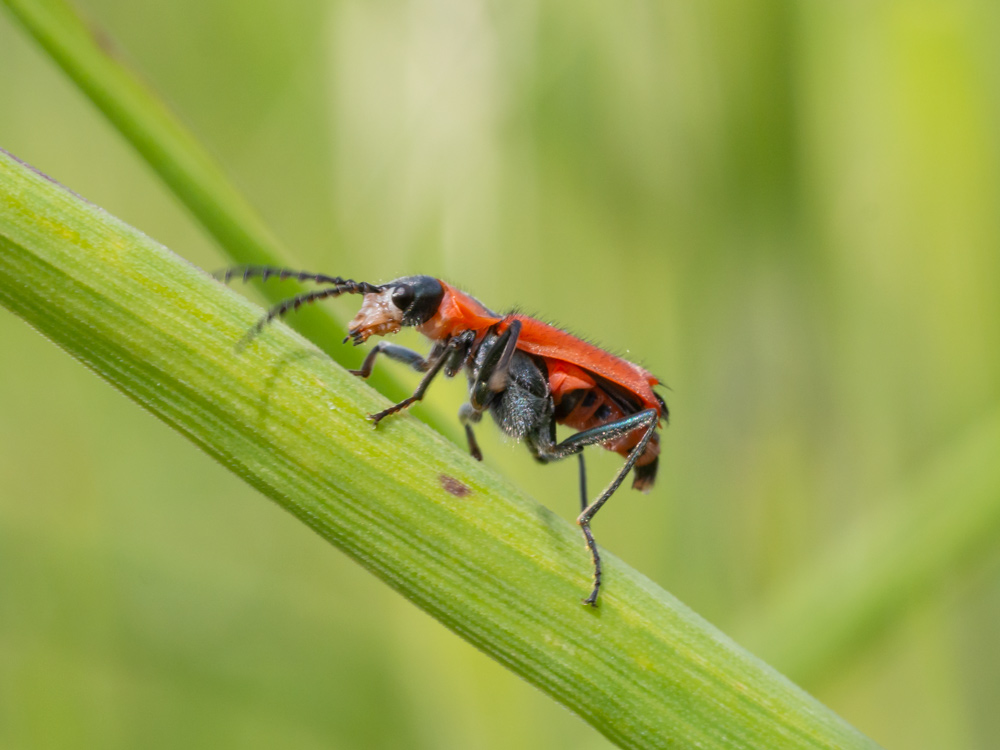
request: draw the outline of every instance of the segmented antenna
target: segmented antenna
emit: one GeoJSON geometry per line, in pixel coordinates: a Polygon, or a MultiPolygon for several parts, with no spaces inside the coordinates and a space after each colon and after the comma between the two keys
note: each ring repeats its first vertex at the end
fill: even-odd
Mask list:
{"type": "Polygon", "coordinates": [[[269,266],[243,265],[230,268],[212,274],[226,284],[235,277],[245,282],[259,277],[263,282],[273,278],[280,280],[293,279],[302,282],[309,281],[321,284],[331,284],[333,287],[297,295],[272,306],[244,336],[237,345],[237,350],[246,347],[269,323],[291,311],[297,311],[302,305],[345,294],[369,294],[383,291],[383,287],[373,284],[308,272],[269,266]]]}
{"type": "Polygon", "coordinates": [[[345,283],[345,279],[320,274],[277,267],[253,265],[240,265],[217,271],[213,275],[225,284],[235,277],[239,277],[244,283],[254,278],[260,278],[263,282],[275,277],[281,280],[294,279],[301,282],[309,281],[337,285],[345,283]]]}

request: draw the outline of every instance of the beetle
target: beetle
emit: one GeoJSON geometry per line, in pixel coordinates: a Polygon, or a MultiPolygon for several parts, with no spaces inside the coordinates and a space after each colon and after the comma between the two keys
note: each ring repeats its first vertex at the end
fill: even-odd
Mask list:
{"type": "Polygon", "coordinates": [[[483,460],[473,428],[487,409],[505,434],[525,442],[533,457],[542,464],[578,455],[581,512],[577,519],[591,556],[594,572],[591,592],[582,603],[596,607],[602,580],[601,558],[591,529],[591,521],[632,470],[633,488],[647,493],[655,481],[660,450],[658,429],[670,416],[663,398],[653,390],[660,381],[645,369],[546,322],[518,313],[498,314],[468,294],[439,279],[424,275],[407,276],[380,284],[267,266],[236,266],[219,274],[224,283],[234,278],[289,279],[319,284],[320,288],[293,297],[271,307],[241,341],[245,346],[275,319],[304,305],[345,294],[363,294],[362,307],[349,325],[344,343],[362,344],[372,336],[388,336],[410,326],[434,342],[427,356],[383,339],[372,348],[354,374],[367,379],[381,354],[425,374],[411,396],[369,417],[374,424],[422,399],[429,385],[440,372],[451,378],[464,369],[469,383],[469,400],[458,410],[472,457],[483,460]],[[597,444],[624,457],[624,464],[604,491],[591,502],[587,493],[583,447],[597,444]],[[556,439],[557,423],[578,431],[561,442],[556,439]]]}

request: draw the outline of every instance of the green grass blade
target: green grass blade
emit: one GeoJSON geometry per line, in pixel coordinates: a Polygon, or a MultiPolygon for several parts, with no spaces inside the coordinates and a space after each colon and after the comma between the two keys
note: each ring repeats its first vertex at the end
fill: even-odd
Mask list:
{"type": "Polygon", "coordinates": [[[0,152],[0,302],[160,418],[463,637],[575,711],[622,747],[783,748],[861,748],[874,744],[767,665],[746,652],[658,587],[608,553],[605,591],[597,611],[579,604],[590,582],[590,563],[577,529],[523,495],[411,416],[401,416],[373,431],[364,416],[386,401],[283,325],[276,325],[240,354],[232,346],[258,317],[259,309],[153,241],[10,157],[0,152]]]}
{"type": "Polygon", "coordinates": [[[958,571],[996,547],[1000,529],[1000,415],[995,412],[954,444],[894,498],[880,505],[884,511],[858,525],[858,532],[847,536],[816,566],[806,569],[738,630],[739,639],[795,679],[812,685],[830,677],[886,628],[936,591],[958,571]]]}

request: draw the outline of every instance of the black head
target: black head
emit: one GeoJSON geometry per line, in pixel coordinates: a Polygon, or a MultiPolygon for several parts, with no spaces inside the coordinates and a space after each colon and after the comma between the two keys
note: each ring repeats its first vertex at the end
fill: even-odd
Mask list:
{"type": "Polygon", "coordinates": [[[444,296],[444,287],[437,279],[427,276],[409,276],[363,290],[364,298],[361,309],[349,325],[349,333],[345,341],[349,339],[356,345],[364,342],[372,335],[386,335],[398,332],[403,327],[420,325],[434,316],[444,296]]]}
{"type": "Polygon", "coordinates": [[[382,289],[392,289],[391,303],[403,313],[401,324],[405,326],[415,326],[427,322],[437,312],[444,295],[444,287],[438,279],[428,276],[421,275],[404,277],[382,285],[382,289]]]}

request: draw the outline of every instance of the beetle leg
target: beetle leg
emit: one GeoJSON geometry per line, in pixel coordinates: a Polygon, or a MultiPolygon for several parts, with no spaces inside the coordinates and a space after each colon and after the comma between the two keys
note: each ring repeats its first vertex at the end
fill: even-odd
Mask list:
{"type": "Polygon", "coordinates": [[[471,351],[476,339],[476,332],[473,330],[467,330],[457,335],[452,350],[445,367],[445,373],[446,377],[453,377],[459,372],[469,359],[471,351]]]}
{"type": "Polygon", "coordinates": [[[445,344],[437,355],[429,358],[426,373],[411,396],[378,413],[368,415],[373,422],[373,427],[377,427],[379,422],[384,418],[406,408],[417,401],[421,400],[430,384],[443,367],[456,348],[463,345],[463,337],[459,336],[451,339],[445,344]]]}
{"type": "MultiPolygon", "coordinates": [[[[482,454],[471,425],[480,421],[483,411],[487,408],[497,395],[506,389],[512,360],[521,328],[521,322],[515,319],[488,347],[476,378],[470,385],[470,400],[460,408],[459,419],[464,426],[471,456],[482,461],[482,454]]],[[[470,338],[461,349],[456,350],[451,366],[456,371],[468,358],[475,340],[474,332],[469,330],[470,338]]]]}
{"type": "Polygon", "coordinates": [[[507,386],[511,360],[515,351],[522,325],[519,320],[513,320],[507,328],[492,342],[480,368],[479,374],[470,388],[470,403],[475,410],[481,411],[487,407],[497,393],[502,392],[507,386]]]}
{"type": "MultiPolygon", "coordinates": [[[[361,369],[349,370],[350,373],[363,378],[367,378],[371,375],[375,362],[379,355],[383,354],[391,359],[408,365],[418,372],[425,373],[431,366],[431,361],[441,354],[446,345],[439,342],[426,357],[411,349],[382,340],[371,349],[362,364],[361,369]]],[[[458,339],[452,350],[445,367],[445,375],[452,378],[461,367],[468,354],[468,346],[474,339],[474,332],[470,331],[459,335],[458,339]]]]}
{"type": "Polygon", "coordinates": [[[464,427],[469,447],[470,455],[477,460],[482,461],[483,459],[482,453],[474,434],[471,424],[477,423],[481,420],[482,412],[475,409],[468,403],[464,403],[459,411],[459,420],[464,427]]]}
{"type": "Polygon", "coordinates": [[[386,341],[382,341],[375,345],[368,353],[360,369],[349,370],[350,373],[363,378],[368,378],[371,374],[375,361],[381,353],[392,359],[409,365],[418,372],[426,372],[430,366],[429,361],[434,353],[426,359],[418,352],[386,341]]]}
{"type": "MultiPolygon", "coordinates": [[[[577,521],[584,535],[594,566],[593,588],[589,596],[584,600],[584,604],[595,606],[601,583],[602,572],[599,552],[590,527],[591,520],[621,484],[645,449],[655,431],[660,414],[654,409],[648,409],[601,426],[582,431],[553,446],[537,446],[538,456],[543,460],[557,460],[575,453],[579,454],[585,446],[601,443],[616,439],[643,427],[645,431],[639,442],[629,454],[623,466],[598,498],[588,505],[584,494],[582,503],[584,507],[577,521]]],[[[581,487],[584,487],[585,478],[581,459],[581,487]]]]}

